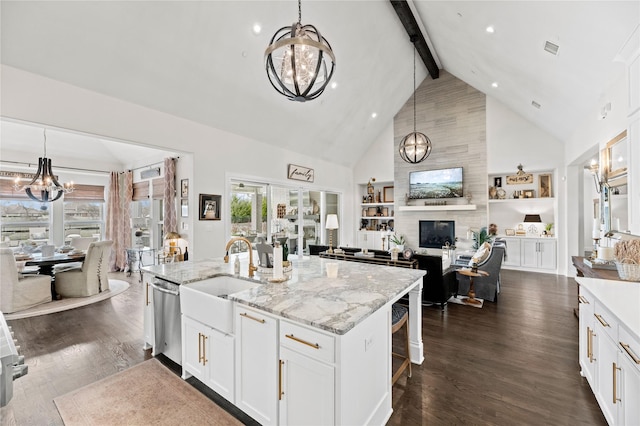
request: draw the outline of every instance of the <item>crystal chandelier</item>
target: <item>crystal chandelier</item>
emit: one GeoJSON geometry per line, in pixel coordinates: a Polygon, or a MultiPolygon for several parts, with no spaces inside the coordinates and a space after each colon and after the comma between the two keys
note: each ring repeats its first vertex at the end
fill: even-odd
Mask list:
{"type": "Polygon", "coordinates": [[[301,1],[298,0],[298,22],[290,26],[279,29],[272,38],[270,44],[265,51],[266,69],[268,77],[273,87],[281,94],[291,100],[303,102],[317,98],[325,89],[333,74],[335,66],[335,56],[328,41],[323,37],[314,25],[301,25],[301,1]],[[331,63],[327,64],[330,58],[331,63]]]}
{"type": "Polygon", "coordinates": [[[38,168],[36,174],[31,182],[25,185],[20,185],[20,177],[15,178],[14,188],[17,192],[24,190],[29,197],[34,200],[40,202],[52,202],[57,200],[61,197],[63,193],[69,193],[74,190],[73,181],[61,186],[52,171],[51,159],[47,158],[46,153],[46,128],[44,131],[44,157],[40,157],[38,161],[38,168]]]}
{"type": "Polygon", "coordinates": [[[413,123],[414,125],[413,132],[403,138],[399,146],[399,152],[402,159],[406,162],[414,164],[419,163],[426,159],[431,154],[432,145],[430,140],[425,134],[416,131],[416,85],[415,68],[416,54],[415,41],[417,41],[417,36],[411,36],[411,40],[414,45],[414,60],[413,85],[414,89],[413,100],[413,108],[414,116],[413,123]]]}

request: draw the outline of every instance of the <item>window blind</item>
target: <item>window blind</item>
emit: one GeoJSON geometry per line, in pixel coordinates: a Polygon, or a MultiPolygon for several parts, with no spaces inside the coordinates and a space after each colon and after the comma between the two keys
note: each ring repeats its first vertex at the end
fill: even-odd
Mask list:
{"type": "Polygon", "coordinates": [[[152,193],[152,198],[155,199],[163,199],[164,197],[164,178],[160,177],[152,180],[152,184],[153,188],[152,193]]]}
{"type": "Polygon", "coordinates": [[[10,179],[0,179],[0,199],[30,199],[27,195],[24,190],[14,190],[14,180],[10,179]]]}
{"type": "Polygon", "coordinates": [[[105,202],[104,193],[104,185],[88,185],[74,184],[74,191],[64,195],[64,201],[84,201],[105,202]]]}
{"type": "Polygon", "coordinates": [[[142,182],[138,182],[133,184],[133,192],[132,201],[138,201],[145,200],[149,199],[149,181],[144,181],[142,182]]]}

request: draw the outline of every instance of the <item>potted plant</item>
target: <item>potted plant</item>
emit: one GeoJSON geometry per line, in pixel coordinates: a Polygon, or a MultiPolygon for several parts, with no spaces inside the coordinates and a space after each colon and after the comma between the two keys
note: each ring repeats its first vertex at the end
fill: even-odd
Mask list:
{"type": "Polygon", "coordinates": [[[547,223],[545,226],[545,235],[549,236],[553,236],[553,234],[552,229],[554,224],[552,223],[547,223]]]}
{"type": "Polygon", "coordinates": [[[401,235],[394,234],[389,237],[389,241],[394,244],[399,251],[400,251],[404,250],[405,238],[401,235]]]}
{"type": "Polygon", "coordinates": [[[482,244],[486,242],[491,243],[492,239],[490,235],[489,235],[487,231],[487,227],[483,227],[478,231],[473,231],[473,237],[474,243],[472,248],[477,249],[482,246],[482,244]]]}

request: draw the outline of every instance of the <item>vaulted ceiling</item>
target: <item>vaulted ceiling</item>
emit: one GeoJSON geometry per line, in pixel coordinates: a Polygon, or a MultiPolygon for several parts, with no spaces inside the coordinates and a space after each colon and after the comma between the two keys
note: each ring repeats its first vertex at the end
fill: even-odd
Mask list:
{"type": "MultiPolygon", "coordinates": [[[[291,102],[274,92],[265,75],[263,53],[274,31],[297,20],[296,1],[1,1],[1,62],[7,65],[294,151],[353,166],[391,121],[413,91],[413,47],[390,1],[302,1],[302,23],[313,23],[330,42],[336,55],[335,89],[328,89],[319,99],[305,103],[291,102]],[[251,30],[256,22],[263,28],[258,35],[251,30]]],[[[613,82],[624,77],[622,64],[615,62],[617,52],[640,21],[640,7],[637,1],[415,1],[409,2],[433,52],[438,66],[506,105],[558,139],[567,140],[586,116],[595,115],[608,100],[604,94],[613,82]],[[557,56],[544,51],[546,41],[559,46],[557,56]],[[493,25],[493,34],[485,30],[493,25]]],[[[3,132],[2,149],[10,148],[13,138],[3,132]]],[[[423,64],[419,63],[417,79],[429,78],[423,64]]],[[[41,139],[34,141],[35,152],[41,152],[41,139]]]]}

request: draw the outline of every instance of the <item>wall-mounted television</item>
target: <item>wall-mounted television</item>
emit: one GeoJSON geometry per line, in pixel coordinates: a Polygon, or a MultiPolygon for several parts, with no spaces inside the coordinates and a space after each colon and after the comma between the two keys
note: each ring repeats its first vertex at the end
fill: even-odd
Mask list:
{"type": "Polygon", "coordinates": [[[451,245],[455,245],[455,221],[451,220],[421,220],[419,223],[419,248],[435,248],[440,249],[448,243],[451,245]]]}
{"type": "Polygon", "coordinates": [[[423,171],[416,171],[410,172],[409,181],[409,198],[414,199],[454,198],[461,198],[463,195],[463,171],[462,167],[423,171]]]}

